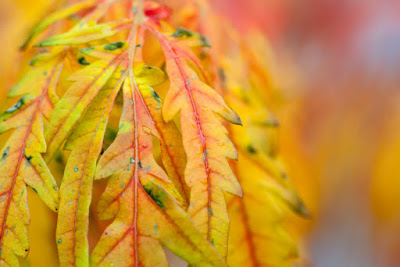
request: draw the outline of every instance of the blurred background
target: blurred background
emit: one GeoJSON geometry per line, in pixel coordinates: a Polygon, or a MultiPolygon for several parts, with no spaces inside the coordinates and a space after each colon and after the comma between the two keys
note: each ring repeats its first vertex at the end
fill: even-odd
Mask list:
{"type": "MultiPolygon", "coordinates": [[[[281,152],[287,163],[289,174],[312,214],[312,220],[294,218],[288,223],[292,233],[301,241],[301,258],[296,262],[296,266],[340,267],[400,266],[400,178],[400,0],[302,0],[212,0],[211,5],[229,19],[243,35],[258,29],[267,39],[272,51],[271,70],[278,93],[271,107],[281,122],[280,136],[281,152]]],[[[48,7],[54,1],[42,0],[0,0],[0,99],[4,97],[18,75],[19,69],[25,67],[27,63],[18,51],[19,46],[33,24],[45,15],[48,7]]],[[[38,233],[47,232],[52,241],[54,230],[49,228],[52,223],[44,221],[40,216],[32,218],[31,233],[31,242],[41,243],[38,233]]],[[[41,250],[34,255],[56,255],[52,248],[32,246],[32,250],[41,250]]],[[[32,213],[48,213],[47,209],[31,194],[32,201],[38,201],[32,213]]],[[[36,259],[31,259],[33,266],[36,259]]]]}

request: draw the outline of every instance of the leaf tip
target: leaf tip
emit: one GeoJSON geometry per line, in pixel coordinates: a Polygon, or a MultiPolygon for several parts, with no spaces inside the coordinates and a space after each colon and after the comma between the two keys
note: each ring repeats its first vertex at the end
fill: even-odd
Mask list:
{"type": "Polygon", "coordinates": [[[233,110],[232,111],[232,116],[229,121],[233,124],[236,125],[243,126],[243,123],[241,119],[237,113],[233,110]]]}

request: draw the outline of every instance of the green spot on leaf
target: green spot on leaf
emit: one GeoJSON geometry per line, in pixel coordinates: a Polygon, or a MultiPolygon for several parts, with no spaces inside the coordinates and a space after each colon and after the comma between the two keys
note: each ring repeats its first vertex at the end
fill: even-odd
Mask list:
{"type": "Polygon", "coordinates": [[[152,93],[154,99],[159,103],[161,103],[161,99],[157,93],[153,90],[152,93]]]}
{"type": "Polygon", "coordinates": [[[90,65],[90,63],[85,59],[86,58],[82,56],[78,58],[78,60],[79,64],[84,65],[90,65]]]}
{"type": "Polygon", "coordinates": [[[8,146],[5,151],[4,151],[2,156],[1,161],[4,161],[6,158],[10,149],[10,146],[8,146]]]}
{"type": "Polygon", "coordinates": [[[183,37],[191,37],[193,36],[193,32],[186,29],[182,27],[178,27],[176,31],[172,34],[172,37],[178,38],[183,37]]]}
{"type": "Polygon", "coordinates": [[[153,192],[155,191],[151,188],[147,188],[149,187],[144,186],[144,188],[147,193],[160,208],[165,208],[165,206],[163,202],[162,201],[162,196],[157,192],[153,192]]]}
{"type": "Polygon", "coordinates": [[[248,145],[247,147],[247,151],[251,154],[256,154],[257,152],[255,148],[251,145],[248,145]]]}
{"type": "Polygon", "coordinates": [[[193,32],[186,29],[182,27],[180,27],[170,36],[177,38],[188,38],[195,37],[195,36],[200,39],[201,46],[206,47],[211,47],[211,45],[206,37],[196,32],[193,32]]]}
{"type": "Polygon", "coordinates": [[[119,42],[112,43],[104,45],[104,49],[106,50],[113,51],[121,48],[125,45],[124,42],[119,41],[119,42]]]}

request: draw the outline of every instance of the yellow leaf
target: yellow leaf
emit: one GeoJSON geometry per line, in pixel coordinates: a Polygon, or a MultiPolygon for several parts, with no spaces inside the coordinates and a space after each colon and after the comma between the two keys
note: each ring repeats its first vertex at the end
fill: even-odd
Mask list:
{"type": "Polygon", "coordinates": [[[283,200],[282,191],[271,184],[272,179],[258,166],[244,155],[240,153],[240,160],[237,164],[237,176],[242,186],[243,190],[244,198],[231,197],[228,203],[231,225],[229,237],[229,245],[228,264],[233,267],[240,266],[277,266],[275,267],[291,266],[291,259],[297,256],[297,249],[295,243],[284,229],[283,220],[285,217],[285,211],[276,203],[283,200]]]}
{"type": "Polygon", "coordinates": [[[84,116],[81,122],[69,139],[64,148],[72,151],[65,168],[63,181],[60,188],[60,209],[57,226],[56,237],[60,261],[60,266],[87,266],[89,253],[87,237],[88,220],[88,216],[96,164],[97,159],[101,151],[104,135],[108,119],[116,96],[122,84],[124,77],[120,70],[121,69],[117,69],[103,88],[94,99],[84,116]]]}
{"type": "Polygon", "coordinates": [[[97,2],[96,0],[86,0],[70,6],[56,12],[50,15],[34,27],[34,28],[22,46],[22,49],[25,49],[29,44],[32,39],[39,33],[55,22],[68,17],[80,11],[93,7],[97,2]]]}
{"type": "Polygon", "coordinates": [[[45,132],[46,142],[48,146],[47,153],[43,156],[47,163],[50,161],[70,134],[71,130],[78,121],[91,102],[100,90],[106,83],[125,56],[122,55],[109,61],[100,60],[95,62],[73,74],[69,79],[70,80],[75,82],[67,91],[61,100],[57,104],[51,116],[49,128],[48,126],[45,132]]]}
{"type": "Polygon", "coordinates": [[[133,20],[127,19],[120,19],[122,20],[102,24],[98,24],[91,26],[79,28],[75,28],[69,32],[51,37],[35,45],[41,47],[47,46],[68,45],[75,45],[82,44],[106,38],[111,36],[123,30],[130,28],[133,20]]]}
{"type": "Polygon", "coordinates": [[[19,265],[16,255],[25,258],[29,251],[29,247],[27,227],[29,223],[29,215],[27,199],[26,185],[30,186],[53,211],[58,211],[58,187],[49,169],[41,156],[46,150],[43,129],[43,118],[48,117],[52,109],[51,93],[55,90],[62,67],[62,63],[58,59],[39,68],[32,69],[19,84],[11,90],[10,96],[23,96],[16,104],[0,116],[0,133],[13,129],[13,133],[0,152],[0,226],[0,264],[15,266],[19,265]]]}

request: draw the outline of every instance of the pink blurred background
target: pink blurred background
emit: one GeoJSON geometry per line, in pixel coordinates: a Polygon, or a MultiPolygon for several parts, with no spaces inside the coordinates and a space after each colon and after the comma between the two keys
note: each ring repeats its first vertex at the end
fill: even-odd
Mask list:
{"type": "MultiPolygon", "coordinates": [[[[243,0],[237,1],[219,0],[214,2],[221,12],[229,15],[236,28],[243,32],[255,27],[261,28],[271,41],[279,71],[283,80],[281,89],[286,97],[286,104],[276,112],[282,123],[282,132],[297,131],[296,140],[300,145],[307,164],[306,176],[296,177],[296,168],[291,173],[301,194],[313,213],[313,219],[306,225],[303,239],[305,252],[308,258],[297,265],[301,266],[344,267],[400,266],[400,228],[398,212],[400,190],[390,188],[399,186],[400,170],[394,167],[390,177],[381,177],[376,173],[378,158],[382,156],[382,146],[390,146],[387,131],[393,136],[400,128],[395,126],[399,114],[398,110],[400,82],[400,1],[390,0],[381,1],[365,0],[307,0],[303,1],[277,0],[243,0]]],[[[282,148],[284,154],[289,154],[292,148],[283,139],[282,148]]],[[[399,163],[393,163],[400,167],[400,155],[397,151],[399,163]]]]}

